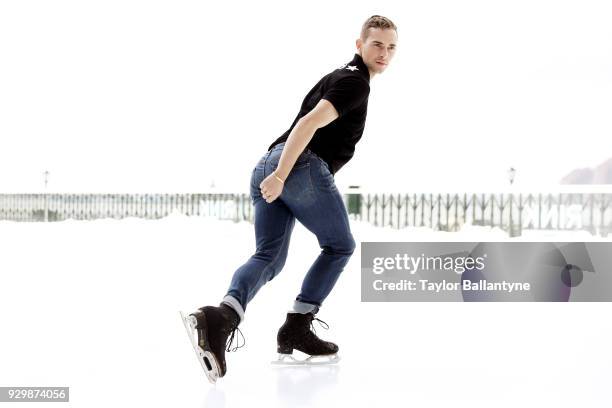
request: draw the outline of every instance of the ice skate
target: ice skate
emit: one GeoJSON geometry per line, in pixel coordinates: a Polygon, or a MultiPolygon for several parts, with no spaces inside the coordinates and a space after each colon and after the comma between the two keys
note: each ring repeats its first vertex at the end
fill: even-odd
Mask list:
{"type": "Polygon", "coordinates": [[[337,363],[340,359],[337,353],[339,349],[337,345],[331,342],[321,340],[311,329],[311,326],[314,331],[313,320],[319,321],[326,330],[329,326],[320,319],[314,317],[313,313],[288,313],[285,323],[279,330],[277,337],[277,343],[278,359],[272,362],[273,364],[286,365],[316,365],[337,363]],[[296,358],[293,353],[295,349],[309,356],[302,359],[296,358]]]}
{"type": "Polygon", "coordinates": [[[232,349],[230,347],[237,329],[242,334],[237,327],[240,321],[238,314],[230,307],[222,303],[219,307],[211,306],[203,307],[188,315],[180,312],[182,320],[199,362],[200,362],[208,379],[211,383],[215,384],[217,380],[225,375],[226,371],[225,351],[234,351],[245,344],[239,345],[232,349]]]}

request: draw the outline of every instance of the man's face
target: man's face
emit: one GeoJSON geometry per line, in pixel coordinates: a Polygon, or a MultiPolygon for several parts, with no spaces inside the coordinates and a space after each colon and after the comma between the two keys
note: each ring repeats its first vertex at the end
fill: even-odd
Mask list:
{"type": "Polygon", "coordinates": [[[370,76],[384,72],[394,55],[396,50],[397,38],[397,34],[395,30],[391,29],[369,28],[369,35],[364,43],[361,38],[357,39],[357,47],[363,60],[370,72],[370,76]]]}

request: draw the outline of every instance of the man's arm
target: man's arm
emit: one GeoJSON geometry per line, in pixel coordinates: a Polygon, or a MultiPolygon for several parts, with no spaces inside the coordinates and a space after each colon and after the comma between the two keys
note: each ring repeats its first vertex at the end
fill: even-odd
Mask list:
{"type": "Polygon", "coordinates": [[[293,128],[285,143],[277,169],[274,173],[283,180],[285,180],[293,167],[297,159],[304,150],[312,138],[316,130],[329,124],[339,116],[332,103],[322,98],[315,107],[308,113],[298,120],[296,124],[293,128]]]}

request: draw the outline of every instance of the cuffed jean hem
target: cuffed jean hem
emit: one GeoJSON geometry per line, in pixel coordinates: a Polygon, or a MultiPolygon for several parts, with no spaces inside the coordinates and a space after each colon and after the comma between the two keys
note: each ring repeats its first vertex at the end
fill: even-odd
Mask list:
{"type": "Polygon", "coordinates": [[[303,302],[295,300],[292,312],[295,313],[299,313],[304,314],[312,312],[312,313],[316,315],[319,311],[319,307],[316,305],[303,302]]]}
{"type": "Polygon", "coordinates": [[[243,322],[245,315],[244,309],[243,308],[238,300],[232,296],[228,295],[227,295],[223,298],[222,302],[231,307],[236,311],[239,316],[240,320],[239,324],[243,322]]]}

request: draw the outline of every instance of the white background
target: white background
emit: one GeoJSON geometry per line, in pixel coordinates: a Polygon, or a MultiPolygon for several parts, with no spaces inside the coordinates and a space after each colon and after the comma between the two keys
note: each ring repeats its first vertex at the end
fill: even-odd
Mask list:
{"type": "Polygon", "coordinates": [[[425,2],[367,1],[311,1],[304,3],[257,1],[212,2],[123,0],[119,1],[3,1],[0,5],[0,155],[0,192],[37,192],[43,190],[43,171],[50,170],[49,192],[196,192],[214,186],[235,191],[247,191],[250,172],[269,144],[290,126],[306,93],[321,77],[352,58],[362,22],[372,14],[384,14],[397,24],[399,39],[396,57],[385,73],[372,79],[366,130],[353,159],[336,176],[341,189],[350,184],[410,191],[452,188],[499,189],[507,185],[506,169],[516,167],[518,185],[550,186],[575,167],[593,167],[612,155],[610,146],[612,99],[612,7],[608,1],[429,1],[425,2]]]}

